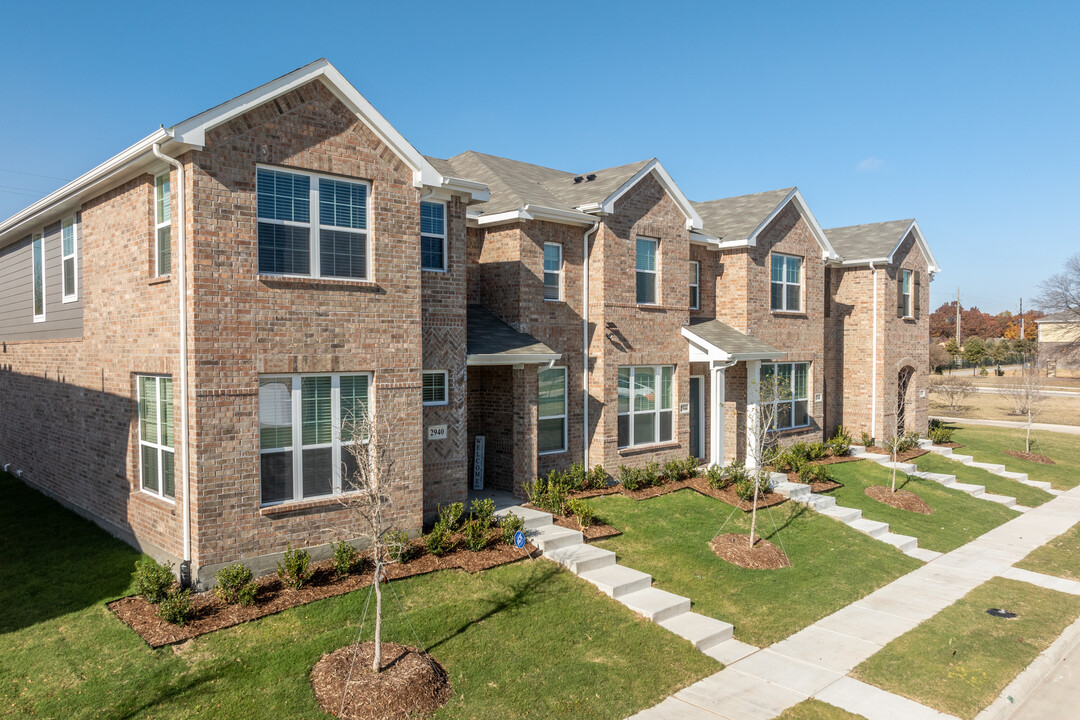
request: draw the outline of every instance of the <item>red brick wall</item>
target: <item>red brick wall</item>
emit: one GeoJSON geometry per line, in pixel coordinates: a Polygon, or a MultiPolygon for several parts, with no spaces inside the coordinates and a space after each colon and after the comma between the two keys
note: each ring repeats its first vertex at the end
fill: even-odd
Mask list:
{"type": "MultiPolygon", "coordinates": [[[[912,367],[916,371],[908,386],[905,400],[905,429],[925,433],[928,422],[929,343],[929,283],[927,261],[917,244],[913,234],[909,234],[895,254],[893,263],[881,279],[886,284],[883,294],[887,301],[882,309],[884,315],[883,356],[883,383],[882,396],[885,400],[882,409],[883,428],[890,433],[894,423],[892,418],[896,414],[898,374],[903,367],[912,367]],[[902,319],[897,316],[897,284],[901,268],[918,273],[920,279],[919,292],[919,311],[913,319],[902,319]]],[[[912,293],[916,291],[913,274],[912,293]]]]}

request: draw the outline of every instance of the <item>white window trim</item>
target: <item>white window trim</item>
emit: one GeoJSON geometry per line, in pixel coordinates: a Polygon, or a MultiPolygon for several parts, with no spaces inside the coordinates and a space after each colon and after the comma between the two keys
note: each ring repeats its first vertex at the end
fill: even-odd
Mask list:
{"type": "MultiPolygon", "coordinates": [[[[441,234],[425,233],[421,233],[421,237],[440,238],[442,243],[442,254],[443,262],[442,267],[437,268],[424,266],[421,252],[421,270],[427,272],[447,272],[449,259],[448,256],[448,243],[447,239],[448,211],[447,202],[438,200],[425,200],[421,202],[443,206],[443,229],[441,234]]],[[[369,189],[369,198],[370,196],[370,187],[369,189]]]]}
{"type": "Polygon", "coordinates": [[[256,164],[256,266],[258,274],[265,277],[286,278],[324,279],[336,282],[374,282],[373,228],[371,205],[372,183],[366,180],[313,172],[286,167],[256,164]],[[284,173],[308,176],[312,180],[309,184],[309,222],[288,221],[259,217],[258,212],[257,187],[257,173],[259,169],[284,173]],[[306,274],[264,272],[258,269],[258,240],[257,227],[259,223],[308,228],[309,234],[309,262],[310,272],[306,274]],[[319,178],[335,181],[365,185],[367,189],[365,200],[367,205],[366,211],[367,227],[362,231],[355,228],[321,224],[318,189],[319,178]],[[320,229],[365,234],[366,276],[362,278],[327,276],[321,275],[320,229]]]}
{"type": "MultiPolygon", "coordinates": [[[[569,394],[567,366],[554,366],[550,368],[543,368],[538,371],[538,379],[540,371],[547,370],[561,370],[563,377],[563,411],[561,415],[539,416],[539,411],[537,416],[538,428],[539,428],[539,420],[562,419],[563,436],[562,439],[562,447],[558,449],[537,452],[539,456],[553,455],[567,452],[568,448],[568,396],[569,394]]],[[[539,430],[537,432],[537,440],[539,445],[539,430]]]]}
{"type": "Polygon", "coordinates": [[[78,262],[79,228],[76,216],[72,215],[62,221],[60,237],[61,247],[61,269],[62,303],[74,302],[78,300],[78,262]],[[63,235],[64,225],[70,220],[72,230],[72,253],[66,256],[63,251],[63,235]],[[72,260],[73,268],[73,285],[71,293],[67,293],[64,281],[64,265],[68,259],[72,260]]]}
{"type": "MultiPolygon", "coordinates": [[[[172,204],[170,196],[170,202],[169,219],[164,221],[159,220],[157,213],[158,207],[159,180],[164,177],[169,179],[169,191],[171,197],[171,175],[168,171],[155,177],[154,182],[154,219],[155,223],[154,240],[154,259],[155,277],[170,277],[171,273],[171,260],[170,262],[170,273],[162,273],[160,265],[161,254],[160,241],[160,230],[166,227],[170,227],[170,247],[172,242],[172,235],[171,231],[172,221],[172,204]]],[[[171,257],[171,246],[170,248],[170,259],[171,257]]]]}
{"type": "Polygon", "coordinates": [[[544,300],[547,302],[559,302],[563,301],[564,294],[563,287],[563,248],[561,243],[549,242],[544,242],[545,258],[546,256],[546,248],[549,246],[557,247],[559,254],[559,267],[557,271],[548,271],[545,266],[542,270],[544,278],[544,287],[545,295],[544,300]],[[546,276],[549,272],[558,276],[558,298],[547,298],[546,293],[547,287],[546,276]]]}
{"type": "Polygon", "coordinates": [[[32,234],[31,251],[31,258],[32,270],[31,300],[34,324],[46,321],[47,307],[47,293],[45,263],[46,262],[44,236],[44,232],[36,232],[32,234]],[[37,313],[34,304],[33,290],[37,282],[39,272],[36,257],[39,251],[41,259],[40,267],[41,302],[41,314],[37,313]]]}
{"type": "Polygon", "coordinates": [[[341,441],[340,377],[366,376],[368,380],[368,401],[369,413],[373,403],[373,374],[369,372],[345,372],[339,373],[269,374],[258,375],[258,381],[277,379],[289,379],[291,383],[291,413],[292,445],[275,448],[262,448],[259,438],[260,470],[260,507],[269,507],[329,498],[342,494],[342,465],[344,448],[355,444],[356,439],[346,442],[341,441]],[[314,377],[331,377],[331,413],[332,435],[331,442],[303,446],[302,413],[302,379],[314,377]],[[261,456],[268,453],[292,452],[293,496],[288,499],[264,502],[261,497],[261,456]],[[303,497],[303,449],[320,449],[332,446],[332,462],[333,474],[330,494],[308,497],[303,497]]]}
{"type": "Polygon", "coordinates": [[[635,366],[618,366],[617,371],[627,367],[630,371],[630,384],[629,407],[628,411],[622,412],[617,411],[617,416],[629,416],[628,429],[628,445],[617,445],[618,450],[634,450],[651,447],[669,445],[677,441],[677,433],[675,407],[677,406],[675,370],[675,365],[637,365],[635,366]],[[671,439],[638,444],[634,444],[634,416],[641,415],[654,414],[655,420],[656,435],[659,439],[660,417],[660,412],[672,412],[672,435],[671,439]],[[650,369],[654,370],[656,399],[654,410],[638,411],[634,410],[634,388],[635,374],[638,369],[650,369]],[[662,370],[665,368],[671,368],[672,374],[672,383],[671,408],[661,408],[662,370]]]}
{"type": "Polygon", "coordinates": [[[422,406],[426,407],[443,406],[449,405],[449,379],[447,370],[424,370],[422,373],[422,382],[421,391],[423,394],[423,377],[429,375],[441,375],[443,379],[443,401],[422,401],[422,406]]]}
{"type": "Polygon", "coordinates": [[[912,281],[913,272],[907,269],[901,269],[902,296],[904,305],[903,315],[903,319],[914,319],[913,310],[912,281]]]}
{"type": "MultiPolygon", "coordinates": [[[[170,503],[175,503],[175,498],[164,494],[164,478],[162,458],[162,453],[166,452],[173,454],[175,467],[175,452],[174,448],[160,443],[164,419],[161,386],[163,378],[171,380],[171,376],[139,374],[136,378],[136,388],[138,403],[139,448],[138,459],[140,482],[140,491],[147,494],[170,503]],[[142,434],[142,413],[143,401],[141,380],[145,378],[155,378],[155,400],[157,411],[157,441],[153,442],[145,439],[142,434]],[[158,472],[157,483],[157,491],[146,488],[143,475],[142,450],[143,445],[157,450],[158,456],[157,468],[158,472]]],[[[174,408],[174,422],[175,420],[175,406],[174,408]]]]}
{"type": "Polygon", "coordinates": [[[691,311],[700,309],[701,300],[700,295],[700,261],[690,261],[690,264],[693,269],[693,278],[697,281],[689,283],[689,287],[694,288],[696,290],[695,294],[696,302],[690,306],[691,311]]]}
{"type": "Polygon", "coordinates": [[[770,308],[773,313],[782,313],[803,314],[805,305],[804,289],[805,283],[805,259],[801,257],[779,253],[772,253],[772,257],[779,257],[797,260],[799,264],[799,279],[798,283],[791,283],[786,280],[786,267],[783,278],[779,281],[773,280],[771,276],[772,270],[772,260],[770,257],[769,273],[770,271],[770,308]],[[791,286],[797,286],[799,289],[799,299],[800,307],[797,309],[791,309],[787,307],[787,294],[786,289],[791,286]],[[783,308],[772,308],[771,297],[771,287],[776,284],[780,284],[784,290],[781,294],[783,308]]]}
{"type": "MultiPolygon", "coordinates": [[[[793,422],[795,415],[795,403],[804,400],[807,404],[807,422],[799,425],[791,425],[783,427],[775,427],[769,432],[781,432],[809,427],[813,424],[813,404],[809,401],[813,393],[811,379],[811,362],[781,362],[779,363],[762,363],[759,367],[759,389],[765,367],[772,366],[776,372],[775,368],[786,365],[791,367],[792,387],[790,388],[792,395],[791,400],[780,400],[766,401],[759,398],[759,402],[772,405],[790,404],[790,416],[793,422]],[[795,367],[800,365],[806,366],[806,398],[797,398],[794,394],[795,367]]],[[[774,416],[774,426],[778,417],[778,412],[774,416]]]]}
{"type": "Polygon", "coordinates": [[[660,304],[659,270],[655,268],[659,268],[659,239],[646,236],[635,236],[635,304],[645,306],[655,306],[660,304]],[[646,240],[654,243],[654,270],[642,270],[637,268],[637,242],[640,240],[646,240]],[[642,302],[637,297],[637,285],[636,281],[638,273],[649,273],[653,275],[653,294],[655,299],[651,302],[642,302]]]}

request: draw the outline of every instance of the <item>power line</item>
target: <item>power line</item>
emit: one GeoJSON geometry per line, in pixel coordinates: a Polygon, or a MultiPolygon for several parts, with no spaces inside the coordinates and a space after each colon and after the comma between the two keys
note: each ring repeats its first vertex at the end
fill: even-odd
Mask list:
{"type": "Polygon", "coordinates": [[[10,173],[34,177],[59,180],[66,182],[70,180],[69,178],[41,174],[4,168],[0,168],[0,172],[10,173]]]}

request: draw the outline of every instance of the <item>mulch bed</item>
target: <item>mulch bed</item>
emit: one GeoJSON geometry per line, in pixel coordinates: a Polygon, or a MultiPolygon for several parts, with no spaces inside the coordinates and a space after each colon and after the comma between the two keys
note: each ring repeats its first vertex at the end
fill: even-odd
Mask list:
{"type": "Polygon", "coordinates": [[[954,441],[949,442],[941,443],[934,443],[935,448],[936,447],[950,448],[954,449],[964,447],[962,444],[954,441]]]}
{"type": "Polygon", "coordinates": [[[563,527],[574,530],[580,530],[587,541],[593,541],[617,536],[623,534],[618,529],[603,523],[595,521],[588,527],[582,528],[574,517],[569,518],[554,514],[553,519],[554,524],[563,527]]]}
{"type": "MultiPolygon", "coordinates": [[[[816,493],[828,492],[844,486],[843,484],[834,480],[817,481],[810,484],[811,492],[816,493]]],[[[788,473],[789,482],[802,483],[797,473],[788,473]]]]}
{"type": "MultiPolygon", "coordinates": [[[[746,512],[754,510],[753,501],[744,501],[739,498],[734,488],[730,486],[719,490],[712,488],[704,477],[699,476],[684,480],[665,482],[661,484],[633,491],[626,490],[619,486],[618,492],[625,496],[635,500],[649,499],[685,489],[691,489],[701,494],[724,502],[746,512]]],[[[773,506],[783,503],[788,499],[776,493],[769,493],[758,497],[757,508],[773,506]]]]}
{"type": "Polygon", "coordinates": [[[402,720],[425,716],[446,704],[452,695],[448,672],[428,654],[412,648],[384,642],[381,647],[383,669],[378,674],[371,670],[374,654],[374,642],[367,642],[356,646],[350,645],[323,656],[311,671],[310,680],[318,702],[324,711],[343,720],[402,720]]]}
{"type": "MultiPolygon", "coordinates": [[[[298,590],[284,586],[275,573],[255,579],[259,587],[255,606],[226,605],[212,592],[202,592],[192,596],[195,618],[183,626],[174,625],[156,617],[156,607],[139,596],[130,596],[106,604],[109,609],[154,648],[182,642],[197,636],[274,614],[290,608],[371,586],[374,568],[369,558],[364,558],[351,575],[339,579],[333,571],[333,563],[330,559],[312,564],[313,575],[310,581],[298,590]]],[[[531,542],[523,550],[500,542],[493,533],[491,544],[479,552],[469,551],[460,541],[452,552],[440,557],[428,554],[420,541],[414,541],[417,557],[404,564],[396,563],[385,566],[385,575],[390,581],[448,569],[460,569],[473,573],[524,559],[536,548],[531,542]]]]}
{"type": "Polygon", "coordinates": [[[870,486],[865,489],[865,494],[875,500],[898,509],[926,515],[932,514],[933,510],[921,497],[909,491],[898,489],[894,494],[889,487],[879,486],[870,486]]]}
{"type": "MultiPolygon", "coordinates": [[[[914,448],[897,454],[896,462],[908,462],[913,459],[920,457],[929,453],[931,451],[920,448],[914,448]]],[[[891,456],[891,452],[887,449],[876,446],[866,448],[867,452],[891,456]]]]}
{"type": "Polygon", "coordinates": [[[1048,465],[1056,465],[1055,461],[1043,455],[1021,451],[1005,450],[1005,454],[1016,458],[1025,460],[1039,464],[1048,465]]]}
{"type": "Polygon", "coordinates": [[[710,547],[721,559],[744,568],[761,570],[766,569],[777,569],[791,566],[791,562],[786,555],[780,548],[761,538],[757,538],[752,548],[749,547],[748,536],[736,533],[729,533],[716,536],[710,543],[710,547]]]}

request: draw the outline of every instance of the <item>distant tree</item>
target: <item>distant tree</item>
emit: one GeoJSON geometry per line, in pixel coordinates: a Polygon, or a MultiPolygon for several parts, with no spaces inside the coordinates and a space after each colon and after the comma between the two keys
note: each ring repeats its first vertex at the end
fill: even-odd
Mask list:
{"type": "Polygon", "coordinates": [[[963,351],[961,347],[957,342],[955,338],[951,338],[945,343],[944,347],[945,351],[953,358],[962,354],[963,351]]]}
{"type": "Polygon", "coordinates": [[[930,389],[932,393],[941,398],[953,413],[957,413],[965,408],[964,401],[973,396],[977,392],[971,380],[960,377],[947,376],[932,380],[930,389]]]}
{"type": "Polygon", "coordinates": [[[1043,377],[1039,376],[1037,368],[1031,366],[1023,369],[1019,380],[1004,386],[1005,393],[1013,402],[1014,408],[1012,414],[1026,417],[1026,431],[1025,452],[1031,452],[1030,433],[1034,418],[1041,412],[1041,403],[1045,397],[1043,377]]]}
{"type": "Polygon", "coordinates": [[[965,310],[961,310],[961,332],[962,340],[974,336],[984,339],[1000,337],[1003,332],[995,317],[981,311],[976,306],[965,310]]]}
{"type": "Polygon", "coordinates": [[[1012,345],[1010,341],[1004,338],[1001,338],[994,342],[988,343],[988,354],[992,362],[999,364],[1004,363],[1012,351],[1012,345]]]}
{"type": "Polygon", "coordinates": [[[1045,311],[1054,313],[1069,311],[1080,314],[1080,252],[1067,260],[1062,271],[1051,276],[1040,284],[1041,293],[1037,301],[1045,311]]]}
{"type": "Polygon", "coordinates": [[[988,355],[987,346],[985,342],[980,336],[971,337],[965,342],[963,350],[964,360],[973,366],[973,374],[975,374],[975,366],[980,365],[985,361],[988,355]]]}
{"type": "Polygon", "coordinates": [[[931,371],[936,371],[951,362],[952,358],[945,348],[939,342],[931,341],[929,348],[929,363],[931,371]]]}
{"type": "Polygon", "coordinates": [[[1005,310],[993,317],[998,325],[998,330],[999,332],[998,337],[1003,337],[1006,330],[1011,324],[1013,321],[1014,316],[1012,312],[1008,310],[1005,310]]]}
{"type": "Polygon", "coordinates": [[[956,319],[956,300],[948,303],[943,304],[928,316],[929,324],[929,333],[931,338],[942,338],[955,337],[956,329],[955,325],[956,319]]]}

